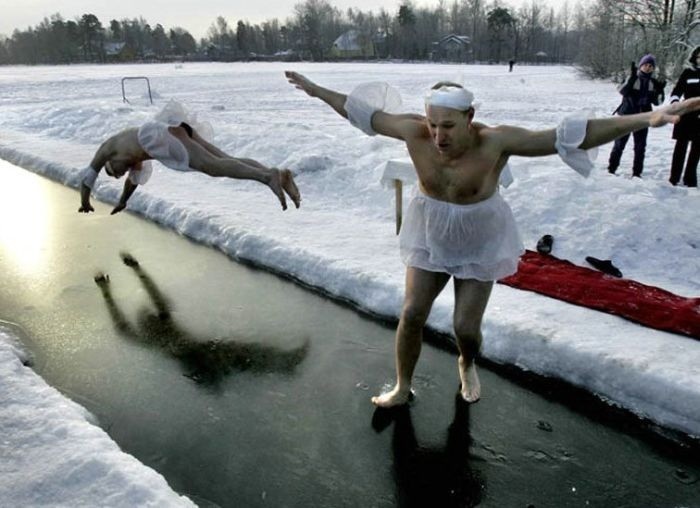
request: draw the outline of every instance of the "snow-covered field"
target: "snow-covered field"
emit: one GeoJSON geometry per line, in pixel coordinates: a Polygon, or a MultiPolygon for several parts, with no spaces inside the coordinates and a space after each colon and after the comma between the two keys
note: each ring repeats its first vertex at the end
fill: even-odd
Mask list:
{"type": "MultiPolygon", "coordinates": [[[[380,185],[382,162],[407,156],[401,142],[363,135],[323,104],[290,87],[282,75],[287,63],[108,66],[0,67],[0,158],[73,186],[101,141],[121,128],[140,125],[173,98],[214,127],[214,143],[231,154],[294,170],[303,196],[302,209],[282,212],[273,194],[255,182],[213,180],[201,174],[173,172],[157,164],[151,181],[138,189],[128,209],[229,254],[289,275],[380,315],[398,316],[403,292],[403,275],[394,228],[393,191],[380,185]],[[144,81],[128,80],[125,85],[130,104],[122,103],[121,77],[148,76],[156,103],[150,107],[144,81]]],[[[616,177],[606,172],[610,146],[601,148],[594,173],[585,180],[555,157],[510,160],[515,182],[502,193],[513,209],[526,247],[531,249],[545,232],[555,236],[554,255],[585,266],[585,256],[612,259],[627,277],[687,296],[700,296],[700,191],[667,183],[672,150],[670,126],[650,131],[644,179],[631,179],[631,140],[616,177]]],[[[566,380],[668,428],[700,437],[700,341],[649,329],[615,317],[497,284],[485,316],[483,355],[491,360],[566,380]]],[[[388,81],[402,92],[405,112],[421,112],[424,90],[441,79],[460,80],[477,95],[477,119],[488,124],[512,124],[533,129],[554,127],[564,116],[584,110],[607,117],[620,102],[614,84],[587,80],[570,67],[518,67],[510,74],[505,66],[393,64],[294,64],[291,68],[330,88],[345,92],[364,81],[388,81]]],[[[25,455],[13,451],[13,447],[32,448],[19,430],[34,422],[43,447],[56,446],[55,461],[72,460],[88,477],[108,464],[121,473],[110,486],[137,504],[157,503],[160,496],[173,496],[167,505],[187,501],[161,491],[160,479],[132,479],[132,459],[124,457],[101,431],[88,423],[86,415],[20,366],[11,331],[0,333],[0,446],[10,452],[10,469],[27,467],[25,455]],[[17,397],[3,388],[22,391],[22,416],[14,410],[17,397]],[[76,439],[67,445],[67,432],[76,439]]],[[[437,330],[450,332],[453,297],[449,288],[438,300],[428,323],[437,330]]],[[[99,199],[116,202],[122,184],[102,175],[95,190],[99,199]]],[[[0,492],[19,480],[2,472],[0,492]]],[[[95,487],[95,497],[109,495],[95,487]]]]}

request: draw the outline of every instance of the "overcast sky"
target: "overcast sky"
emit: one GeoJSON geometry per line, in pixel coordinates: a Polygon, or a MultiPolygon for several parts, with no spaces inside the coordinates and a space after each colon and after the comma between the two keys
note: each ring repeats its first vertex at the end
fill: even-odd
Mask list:
{"type": "MultiPolygon", "coordinates": [[[[188,30],[197,39],[206,35],[207,30],[219,15],[224,16],[233,25],[241,18],[254,24],[277,17],[281,22],[293,14],[293,7],[304,0],[108,0],[15,0],[0,0],[0,34],[10,36],[15,28],[25,29],[29,26],[35,27],[43,18],[58,12],[66,19],[73,19],[85,13],[95,14],[106,27],[111,19],[135,18],[142,17],[152,25],[160,23],[167,29],[180,26],[188,30]]],[[[343,10],[353,6],[365,11],[378,12],[381,7],[392,13],[398,10],[401,0],[328,0],[331,4],[343,10]]],[[[439,0],[413,0],[416,6],[436,5],[439,0]]],[[[566,0],[539,0],[544,3],[555,6],[563,4],[566,0]]],[[[510,4],[519,6],[525,3],[529,4],[529,0],[510,0],[510,4]]],[[[569,5],[574,5],[578,0],[569,0],[569,5]]],[[[453,0],[446,0],[447,5],[451,4],[453,0]]]]}

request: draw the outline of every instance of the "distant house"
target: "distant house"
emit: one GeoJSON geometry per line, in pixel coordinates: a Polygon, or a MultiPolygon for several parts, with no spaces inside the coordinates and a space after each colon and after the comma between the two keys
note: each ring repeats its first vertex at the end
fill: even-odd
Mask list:
{"type": "Polygon", "coordinates": [[[432,59],[436,61],[465,62],[470,61],[472,57],[471,42],[470,37],[461,35],[449,34],[432,43],[432,59]]]}
{"type": "Polygon", "coordinates": [[[368,37],[363,37],[358,31],[353,29],[346,32],[339,36],[334,42],[329,52],[330,56],[336,58],[363,58],[376,56],[373,41],[368,37]]]}
{"type": "Polygon", "coordinates": [[[218,60],[222,59],[225,53],[221,46],[215,43],[209,42],[203,49],[203,54],[207,59],[218,60]]]}
{"type": "Polygon", "coordinates": [[[120,61],[131,60],[135,57],[133,51],[127,46],[125,42],[106,42],[103,47],[106,61],[120,61]]]}

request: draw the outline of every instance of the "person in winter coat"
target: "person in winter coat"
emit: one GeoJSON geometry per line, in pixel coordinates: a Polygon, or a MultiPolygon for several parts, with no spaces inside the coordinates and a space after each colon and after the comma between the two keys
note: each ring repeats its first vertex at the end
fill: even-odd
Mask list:
{"type": "MultiPolygon", "coordinates": [[[[648,54],[640,59],[638,69],[632,62],[631,74],[628,80],[618,89],[623,98],[622,102],[615,112],[621,115],[626,115],[652,111],[652,105],[658,105],[663,102],[665,82],[657,79],[652,76],[656,66],[656,61],[654,55],[648,54]]],[[[633,177],[641,177],[642,173],[648,132],[647,128],[633,132],[634,144],[633,177]]],[[[622,154],[631,134],[626,134],[616,140],[609,158],[608,171],[613,175],[619,166],[622,154]]]]}
{"type": "MultiPolygon", "coordinates": [[[[674,126],[672,137],[676,140],[671,167],[670,180],[671,184],[675,186],[679,183],[683,170],[688,144],[692,145],[690,151],[683,176],[683,184],[689,187],[697,187],[697,168],[700,157],[700,115],[696,112],[683,115],[679,123],[674,126]]],[[[689,60],[690,66],[684,70],[672,91],[670,99],[671,103],[679,101],[682,96],[685,100],[700,96],[700,45],[692,51],[689,60]]]]}

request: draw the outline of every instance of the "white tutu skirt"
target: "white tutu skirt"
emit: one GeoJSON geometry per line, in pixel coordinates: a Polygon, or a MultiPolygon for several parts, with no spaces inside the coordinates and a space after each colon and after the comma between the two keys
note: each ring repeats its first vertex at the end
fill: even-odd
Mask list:
{"type": "Polygon", "coordinates": [[[153,120],[142,125],[138,131],[138,140],[142,147],[152,158],[157,160],[169,168],[181,171],[190,171],[189,160],[189,155],[184,145],[168,131],[168,126],[178,126],[183,122],[188,124],[205,140],[210,141],[213,137],[213,129],[207,121],[199,121],[196,114],[189,113],[183,105],[171,99],[155,116],[153,120]]]}
{"type": "Polygon", "coordinates": [[[457,278],[494,281],[517,272],[519,259],[524,250],[511,209],[498,192],[486,200],[473,204],[461,205],[437,200],[426,195],[416,186],[400,232],[400,252],[403,262],[408,266],[419,268],[427,271],[447,273],[457,278]]]}
{"type": "Polygon", "coordinates": [[[152,158],[157,160],[169,168],[182,171],[189,171],[189,155],[184,145],[174,136],[169,132],[167,123],[152,121],[144,124],[140,127],[137,134],[139,143],[141,146],[152,158]]]}

